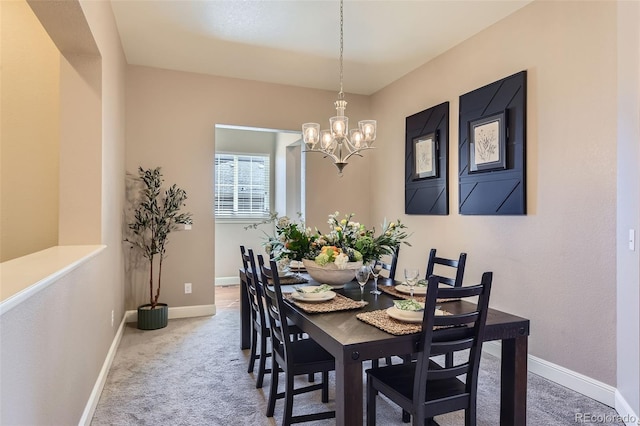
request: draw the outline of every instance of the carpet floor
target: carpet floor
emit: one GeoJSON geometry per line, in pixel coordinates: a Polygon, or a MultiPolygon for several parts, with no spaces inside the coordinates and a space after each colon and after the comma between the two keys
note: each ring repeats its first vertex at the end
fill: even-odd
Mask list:
{"type": "MultiPolygon", "coordinates": [[[[246,372],[249,351],[239,349],[239,313],[237,309],[221,309],[216,316],[170,320],[167,328],[144,332],[135,328],[135,323],[127,325],[92,420],[92,425],[208,425],[212,426],[245,425],[280,425],[282,420],[283,401],[277,402],[275,418],[266,418],[265,413],[270,379],[267,374],[263,389],[255,389],[255,376],[246,372]]],[[[527,423],[532,426],[561,426],[585,423],[575,416],[589,415],[598,420],[597,425],[624,425],[616,420],[616,411],[607,406],[533,374],[529,373],[527,423]]],[[[478,426],[499,426],[499,360],[489,355],[483,355],[479,375],[478,426]]],[[[294,397],[294,414],[334,409],[334,394],[331,389],[329,404],[321,404],[319,391],[294,397]]],[[[379,425],[402,425],[400,409],[383,397],[379,397],[377,415],[379,425]]],[[[464,425],[463,412],[458,412],[435,418],[441,426],[464,425]]],[[[307,423],[311,425],[334,425],[334,419],[307,423]]],[[[299,384],[306,384],[306,378],[301,376],[299,384]]]]}

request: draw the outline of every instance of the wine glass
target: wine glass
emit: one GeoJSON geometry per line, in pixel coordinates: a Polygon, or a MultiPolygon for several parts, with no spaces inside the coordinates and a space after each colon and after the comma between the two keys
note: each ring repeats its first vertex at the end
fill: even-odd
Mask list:
{"type": "Polygon", "coordinates": [[[361,292],[361,301],[363,301],[364,300],[363,295],[364,291],[364,287],[367,282],[369,278],[369,272],[370,270],[368,266],[361,266],[356,272],[356,279],[358,282],[360,286],[361,292]]]}
{"type": "Polygon", "coordinates": [[[381,292],[378,288],[378,279],[382,269],[382,265],[377,261],[373,261],[370,267],[370,272],[374,279],[374,289],[370,292],[373,294],[377,295],[381,294],[381,292]]]}
{"type": "Polygon", "coordinates": [[[417,268],[413,268],[409,267],[404,269],[404,273],[405,279],[410,289],[410,293],[411,299],[414,299],[414,289],[415,285],[417,282],[419,274],[419,269],[417,268]]]}

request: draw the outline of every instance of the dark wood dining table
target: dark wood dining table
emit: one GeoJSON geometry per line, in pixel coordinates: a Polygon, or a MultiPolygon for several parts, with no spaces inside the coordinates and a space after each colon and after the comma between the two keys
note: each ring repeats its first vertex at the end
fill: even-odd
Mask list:
{"type": "MultiPolygon", "coordinates": [[[[287,302],[290,309],[289,316],[299,327],[336,358],[336,381],[335,400],[337,425],[363,425],[363,362],[395,355],[405,355],[415,352],[419,334],[396,336],[383,331],[356,318],[356,313],[389,308],[395,298],[385,293],[377,296],[370,293],[373,284],[371,280],[365,287],[364,299],[369,303],[361,309],[326,313],[307,313],[293,303],[287,302]]],[[[528,350],[529,320],[494,309],[489,310],[485,332],[484,341],[501,341],[501,357],[500,424],[504,426],[526,426],[527,358],[528,350]]],[[[241,348],[249,348],[249,310],[243,271],[241,270],[241,348]]],[[[453,313],[464,312],[475,305],[465,301],[444,302],[441,308],[453,313]]],[[[357,282],[353,281],[337,292],[355,300],[360,300],[360,289],[357,282]]],[[[392,285],[392,281],[381,278],[378,285],[392,285]]],[[[310,279],[310,284],[316,284],[310,279]]]]}

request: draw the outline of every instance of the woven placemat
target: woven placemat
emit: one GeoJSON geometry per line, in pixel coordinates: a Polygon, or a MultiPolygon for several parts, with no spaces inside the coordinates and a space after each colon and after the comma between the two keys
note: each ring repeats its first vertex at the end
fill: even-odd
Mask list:
{"type": "MultiPolygon", "coordinates": [[[[395,335],[403,335],[419,333],[422,329],[422,323],[410,323],[401,321],[391,317],[387,314],[386,309],[368,312],[359,313],[355,316],[360,320],[374,326],[388,333],[395,335]]],[[[452,315],[449,312],[442,310],[443,315],[452,315]]],[[[441,326],[437,326],[433,329],[446,328],[441,326]]]]}
{"type": "Polygon", "coordinates": [[[334,298],[328,301],[322,302],[302,302],[292,298],[291,294],[289,293],[284,295],[285,298],[308,313],[324,313],[355,309],[359,309],[368,304],[366,301],[356,301],[337,293],[334,298]]]}
{"type": "Polygon", "coordinates": [[[281,285],[286,285],[297,284],[306,283],[310,281],[306,278],[300,275],[295,274],[290,276],[280,277],[279,280],[281,285]]]}
{"type": "MultiPolygon", "coordinates": [[[[399,291],[393,286],[379,286],[378,289],[392,296],[404,299],[410,299],[411,297],[410,295],[399,291]]],[[[455,301],[459,301],[461,299],[455,298],[448,298],[450,299],[439,298],[436,303],[443,303],[455,301]]],[[[427,296],[420,296],[414,294],[414,298],[416,301],[424,303],[427,296]]]]}

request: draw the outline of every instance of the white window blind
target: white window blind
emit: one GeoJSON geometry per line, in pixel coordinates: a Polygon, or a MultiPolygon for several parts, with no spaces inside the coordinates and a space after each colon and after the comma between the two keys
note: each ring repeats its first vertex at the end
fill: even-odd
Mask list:
{"type": "Polygon", "coordinates": [[[268,216],[270,209],[270,178],[269,155],[257,155],[216,153],[215,158],[215,216],[221,218],[251,218],[268,216]]]}

